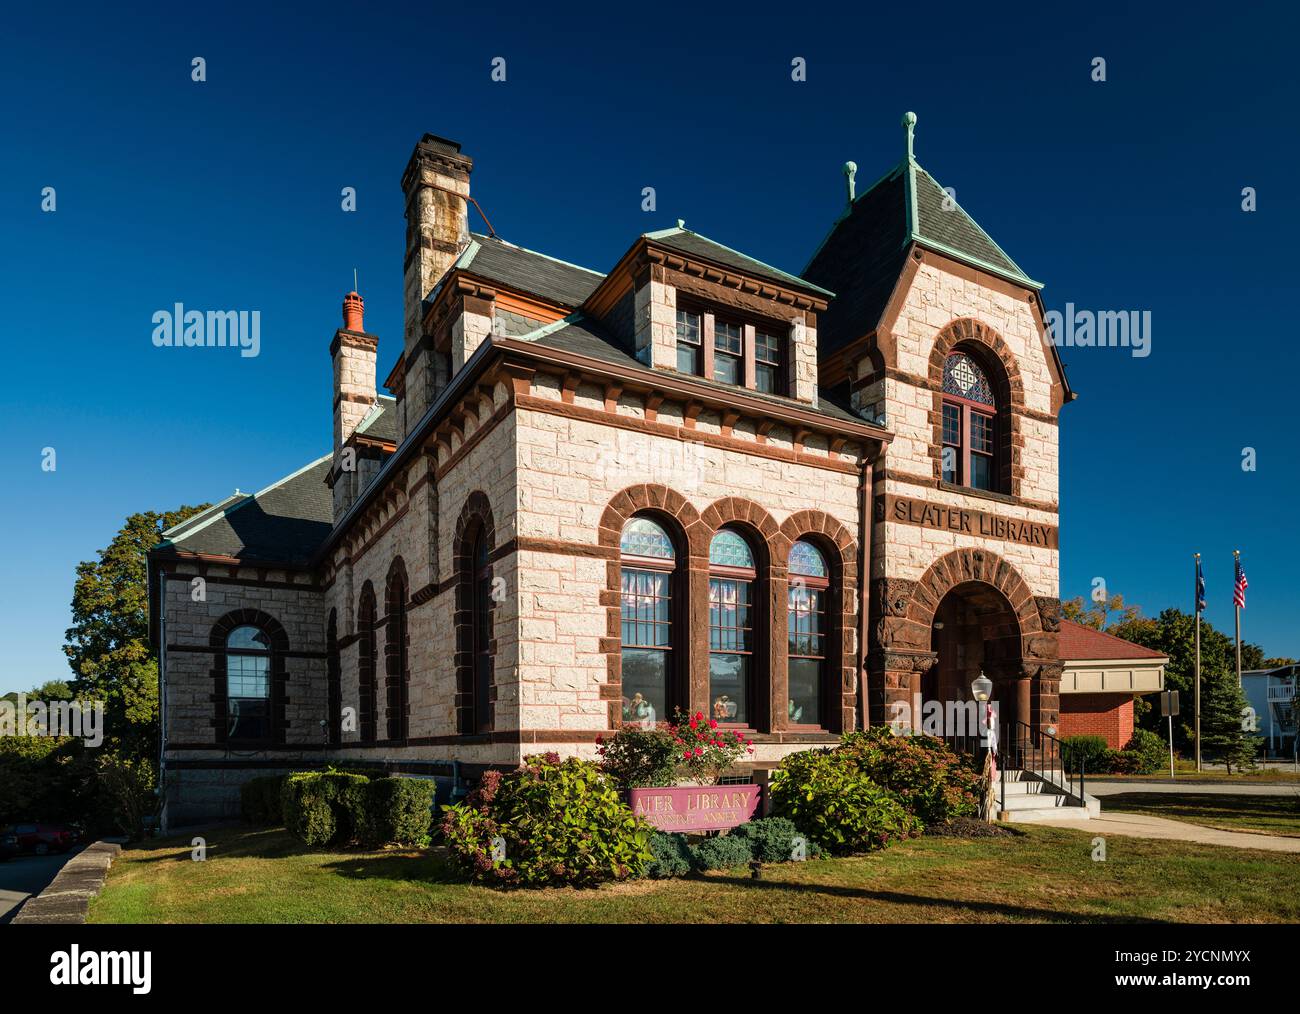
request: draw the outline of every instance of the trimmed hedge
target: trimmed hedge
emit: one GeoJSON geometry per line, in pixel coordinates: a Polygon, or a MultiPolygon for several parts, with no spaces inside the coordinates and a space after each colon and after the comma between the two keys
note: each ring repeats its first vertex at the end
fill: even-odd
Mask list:
{"type": "Polygon", "coordinates": [[[371,848],[386,844],[423,847],[429,844],[435,786],[431,781],[397,777],[383,777],[372,780],[363,775],[337,771],[295,773],[284,779],[280,798],[285,827],[297,838],[309,845],[337,845],[355,843],[371,848]]]}
{"type": "Polygon", "coordinates": [[[338,772],[307,772],[289,775],[282,786],[281,801],[285,825],[289,832],[308,845],[333,845],[344,844],[355,838],[356,816],[361,807],[360,788],[370,781],[365,776],[338,772]]]}
{"type": "Polygon", "coordinates": [[[254,825],[279,827],[284,824],[281,796],[282,788],[287,776],[282,775],[256,777],[244,783],[240,790],[241,813],[243,820],[254,825]]]}
{"type": "Polygon", "coordinates": [[[425,846],[429,845],[433,806],[436,787],[433,781],[398,777],[385,777],[369,781],[361,794],[364,799],[364,809],[358,816],[357,835],[363,845],[376,846],[389,843],[410,846],[425,846]]]}

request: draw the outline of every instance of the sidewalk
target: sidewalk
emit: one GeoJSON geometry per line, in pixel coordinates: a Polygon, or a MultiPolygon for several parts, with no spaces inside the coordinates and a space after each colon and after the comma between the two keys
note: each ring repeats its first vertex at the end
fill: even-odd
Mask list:
{"type": "Polygon", "coordinates": [[[1086,790],[1089,794],[1101,797],[1125,793],[1157,793],[1300,796],[1300,782],[1226,782],[1222,780],[1196,780],[1194,775],[1171,780],[1167,778],[1108,780],[1104,778],[1086,780],[1086,790]]]}
{"type": "Polygon", "coordinates": [[[1087,831],[1103,837],[1113,835],[1186,842],[1279,852],[1300,853],[1300,838],[1291,838],[1268,834],[1226,831],[1159,817],[1121,812],[1104,812],[1088,821],[1052,819],[1036,820],[1035,825],[1058,827],[1087,831]]]}

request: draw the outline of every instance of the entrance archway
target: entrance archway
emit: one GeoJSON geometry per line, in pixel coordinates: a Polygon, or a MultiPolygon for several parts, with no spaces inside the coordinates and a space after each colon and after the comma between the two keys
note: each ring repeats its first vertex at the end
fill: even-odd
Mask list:
{"type": "Polygon", "coordinates": [[[972,700],[970,685],[983,672],[994,684],[993,696],[1003,728],[1014,720],[1030,723],[1029,680],[1022,677],[1022,630],[1014,608],[1004,594],[994,586],[980,581],[967,581],[954,586],[940,600],[931,624],[931,650],[937,655],[934,665],[921,676],[922,701],[952,702],[972,700]]]}

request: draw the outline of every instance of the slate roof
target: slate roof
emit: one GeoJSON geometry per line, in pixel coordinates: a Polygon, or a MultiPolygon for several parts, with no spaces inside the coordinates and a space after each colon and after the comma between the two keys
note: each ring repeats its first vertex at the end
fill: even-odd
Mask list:
{"type": "Polygon", "coordinates": [[[398,435],[396,399],[388,396],[379,395],[377,403],[366,417],[357,425],[357,432],[381,440],[397,443],[398,435]]]}
{"type": "MultiPolygon", "coordinates": [[[[615,337],[597,322],[580,313],[576,313],[562,321],[539,329],[520,338],[545,347],[588,356],[617,366],[639,370],[650,376],[663,376],[661,372],[646,366],[635,358],[629,344],[615,337]]],[[[822,391],[817,406],[741,388],[745,395],[787,407],[796,407],[821,414],[832,419],[863,424],[864,420],[850,411],[847,406],[835,402],[822,391]]],[[[717,382],[700,377],[690,377],[694,381],[727,393],[737,393],[735,385],[717,382]]]]}
{"type": "Polygon", "coordinates": [[[1067,661],[1090,660],[1137,660],[1168,659],[1163,653],[1138,645],[1113,635],[1062,618],[1058,639],[1060,659],[1067,661]]]}
{"type": "Polygon", "coordinates": [[[798,276],[786,272],[723,245],[679,225],[674,228],[644,234],[644,238],[687,255],[714,262],[719,265],[785,286],[813,292],[828,298],[834,297],[834,293],[798,276]]]}
{"type": "Polygon", "coordinates": [[[924,168],[906,159],[856,198],[815,253],[803,273],[804,277],[838,293],[819,323],[818,341],[823,351],[832,351],[873,331],[878,325],[903,266],[907,248],[913,241],[1037,290],[1041,285],[1027,276],[957,202],[951,200],[939,184],[924,168]]]}
{"type": "Polygon", "coordinates": [[[331,531],[332,523],[332,494],[325,481],[331,465],[331,455],[326,455],[257,493],[229,498],[226,504],[167,532],[163,542],[152,552],[163,558],[185,552],[236,557],[251,563],[306,565],[331,531]]]}
{"type": "Polygon", "coordinates": [[[602,273],[571,264],[506,242],[499,238],[471,233],[471,243],[457,260],[455,266],[484,279],[568,308],[577,307],[590,295],[605,277],[602,273]]]}

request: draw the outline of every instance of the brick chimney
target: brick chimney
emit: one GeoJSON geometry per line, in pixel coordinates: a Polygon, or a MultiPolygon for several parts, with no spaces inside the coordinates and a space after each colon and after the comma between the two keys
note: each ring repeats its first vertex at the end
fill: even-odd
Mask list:
{"type": "Polygon", "coordinates": [[[343,300],[343,326],[336,331],[330,349],[333,366],[333,447],[334,461],[330,480],[333,490],[334,516],[336,523],[355,501],[360,489],[358,477],[363,464],[354,447],[346,455],[343,450],[359,424],[376,403],[376,377],[377,337],[364,331],[364,300],[354,291],[348,293],[343,300]]]}
{"type": "Polygon", "coordinates": [[[459,143],[426,133],[415,147],[402,178],[407,222],[404,267],[404,352],[402,429],[404,435],[448,382],[448,364],[440,359],[422,328],[424,299],[469,243],[468,208],[472,159],[462,154],[459,143]]]}

